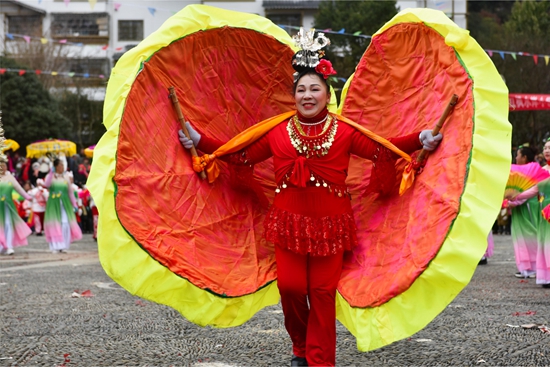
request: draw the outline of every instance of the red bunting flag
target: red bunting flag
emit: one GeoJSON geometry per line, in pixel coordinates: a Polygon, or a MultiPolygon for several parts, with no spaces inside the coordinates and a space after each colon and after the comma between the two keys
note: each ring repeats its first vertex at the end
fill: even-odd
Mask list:
{"type": "Polygon", "coordinates": [[[6,68],[0,68],[0,75],[2,75],[6,72],[6,68]]]}
{"type": "Polygon", "coordinates": [[[538,55],[533,55],[533,59],[535,64],[538,65],[538,55]]]}
{"type": "Polygon", "coordinates": [[[109,46],[108,45],[104,45],[102,48],[102,50],[107,50],[109,46]]]}
{"type": "Polygon", "coordinates": [[[21,76],[25,74],[26,72],[26,70],[19,70],[19,75],[21,76]]]}
{"type": "Polygon", "coordinates": [[[36,71],[35,69],[35,74],[38,75],[39,75],[43,72],[42,71],[37,69],[36,71]]]}

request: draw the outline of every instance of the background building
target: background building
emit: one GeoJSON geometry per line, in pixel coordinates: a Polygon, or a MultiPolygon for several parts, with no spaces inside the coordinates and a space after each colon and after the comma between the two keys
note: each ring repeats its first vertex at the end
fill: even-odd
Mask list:
{"type": "MultiPolygon", "coordinates": [[[[302,26],[309,28],[313,25],[315,15],[321,1],[317,0],[214,0],[170,0],[145,1],[139,0],[0,0],[0,54],[8,54],[13,58],[25,59],[23,64],[35,69],[41,68],[59,73],[69,73],[73,76],[91,79],[84,83],[80,83],[78,87],[87,88],[91,98],[100,100],[104,94],[104,83],[97,83],[97,79],[107,78],[112,67],[122,55],[160,27],[164,21],[187,5],[194,4],[203,4],[231,10],[253,13],[267,17],[277,24],[297,27],[302,26]],[[36,47],[41,47],[40,53],[36,47]],[[92,80],[96,80],[96,86],[92,80]]],[[[466,28],[466,0],[410,0],[396,2],[401,10],[410,7],[429,7],[444,11],[460,26],[466,28]]]]}

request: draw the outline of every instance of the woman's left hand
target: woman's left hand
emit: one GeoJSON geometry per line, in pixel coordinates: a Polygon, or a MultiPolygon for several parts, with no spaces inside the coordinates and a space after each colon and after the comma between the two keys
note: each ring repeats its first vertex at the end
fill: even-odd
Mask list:
{"type": "Polygon", "coordinates": [[[444,136],[440,133],[434,136],[432,133],[432,130],[424,130],[419,134],[419,139],[422,145],[423,145],[423,149],[427,151],[433,151],[439,144],[443,137],[444,136]]]}

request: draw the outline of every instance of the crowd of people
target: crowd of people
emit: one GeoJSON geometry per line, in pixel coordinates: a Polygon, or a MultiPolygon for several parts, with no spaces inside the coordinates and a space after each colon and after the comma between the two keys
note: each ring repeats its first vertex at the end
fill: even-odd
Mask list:
{"type": "MultiPolygon", "coordinates": [[[[506,197],[501,211],[493,229],[493,234],[511,234],[514,248],[516,264],[518,272],[514,275],[519,278],[536,278],[536,283],[545,288],[550,288],[550,223],[544,218],[542,211],[550,202],[550,177],[540,182],[529,189],[515,196],[506,197]]],[[[535,162],[541,163],[537,158],[536,151],[532,147],[524,145],[517,148],[514,164],[523,165],[535,162]]],[[[544,170],[550,172],[550,138],[543,147],[544,164],[540,164],[544,170]]],[[[491,247],[492,238],[490,233],[489,247],[491,247]]]]}
{"type": "Polygon", "coordinates": [[[0,253],[4,255],[13,255],[15,247],[27,245],[27,237],[32,234],[39,236],[45,236],[52,253],[66,252],[72,242],[81,238],[83,233],[91,233],[97,240],[97,222],[98,212],[86,186],[86,182],[91,167],[89,159],[78,155],[66,158],[63,152],[51,158],[45,157],[37,159],[23,158],[16,153],[6,152],[7,160],[0,162],[0,253]]]}

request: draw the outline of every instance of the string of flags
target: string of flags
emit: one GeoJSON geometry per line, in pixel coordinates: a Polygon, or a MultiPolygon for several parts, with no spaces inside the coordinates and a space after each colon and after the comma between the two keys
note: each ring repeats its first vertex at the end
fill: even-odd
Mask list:
{"type": "Polygon", "coordinates": [[[514,60],[517,60],[517,56],[523,56],[532,57],[534,62],[534,63],[538,65],[538,62],[539,58],[544,58],[545,62],[546,67],[549,64],[550,60],[550,55],[536,54],[529,53],[525,52],[513,52],[509,51],[493,50],[485,49],[485,50],[491,58],[494,54],[499,54],[503,60],[504,59],[506,54],[511,55],[514,60]]]}
{"type": "MultiPolygon", "coordinates": [[[[517,56],[532,57],[535,64],[539,65],[538,64],[539,59],[544,59],[547,66],[550,62],[550,55],[529,53],[530,52],[514,51],[506,51],[500,50],[484,49],[488,54],[491,57],[496,54],[500,55],[502,59],[505,59],[505,55],[511,55],[514,60],[517,60],[517,56]]],[[[364,35],[359,31],[352,33],[347,33],[345,28],[340,29],[339,31],[335,31],[329,28],[321,31],[329,34],[336,34],[366,38],[372,38],[372,36],[364,35]]],[[[298,29],[301,27],[286,25],[277,25],[284,29],[298,29]]]]}
{"type": "Polygon", "coordinates": [[[5,68],[0,68],[0,75],[4,75],[7,71],[8,72],[18,73],[19,76],[22,76],[26,74],[47,75],[56,76],[75,77],[88,78],[95,78],[104,79],[106,75],[100,74],[78,73],[72,72],[68,72],[46,71],[38,69],[34,70],[23,69],[5,68]]]}
{"type": "MultiPolygon", "coordinates": [[[[489,49],[484,49],[490,57],[498,55],[503,59],[505,59],[505,55],[510,55],[516,62],[518,56],[526,57],[530,57],[533,59],[534,63],[538,65],[539,59],[543,59],[546,66],[550,65],[550,55],[529,53],[530,52],[497,50],[489,49]]],[[[39,40],[43,45],[50,43],[54,44],[69,45],[80,47],[84,47],[84,44],[79,42],[70,42],[65,39],[57,40],[41,37],[34,37],[26,35],[7,33],[6,36],[8,39],[13,40],[16,38],[23,38],[28,44],[33,40],[39,40]]],[[[324,33],[367,38],[369,39],[373,37],[369,35],[364,35],[359,31],[352,33],[347,33],[345,28],[338,31],[334,31],[330,29],[323,29],[324,33]]],[[[97,50],[94,51],[114,51],[118,52],[123,51],[124,47],[119,47],[113,48],[108,45],[86,45],[87,48],[93,47],[97,50]]],[[[295,29],[299,29],[300,27],[284,25],[277,25],[282,28],[295,29]]]]}

